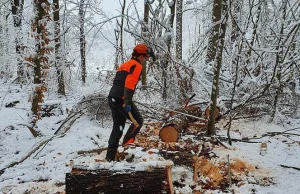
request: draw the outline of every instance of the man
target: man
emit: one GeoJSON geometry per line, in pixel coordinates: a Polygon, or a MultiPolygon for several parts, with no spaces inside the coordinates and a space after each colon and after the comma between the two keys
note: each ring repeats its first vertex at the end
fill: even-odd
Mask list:
{"type": "Polygon", "coordinates": [[[143,118],[140,113],[136,106],[132,101],[132,98],[141,74],[142,72],[142,64],[148,60],[150,54],[154,59],[154,54],[152,50],[148,48],[146,44],[137,44],[133,50],[131,59],[121,65],[118,69],[111,89],[108,98],[109,105],[112,113],[113,121],[113,128],[109,138],[108,144],[108,148],[106,156],[106,161],[114,161],[115,157],[118,147],[120,138],[122,137],[123,131],[125,126],[126,118],[130,119],[131,114],[138,124],[135,125],[132,123],[129,128],[123,139],[123,146],[134,142],[136,136],[143,124],[143,118]]]}

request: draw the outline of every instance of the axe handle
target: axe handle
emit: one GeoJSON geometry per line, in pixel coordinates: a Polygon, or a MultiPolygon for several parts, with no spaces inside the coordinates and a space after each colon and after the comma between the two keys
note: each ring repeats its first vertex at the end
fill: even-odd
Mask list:
{"type": "Polygon", "coordinates": [[[136,129],[137,127],[138,129],[139,125],[135,119],[134,118],[131,112],[128,112],[129,117],[132,123],[133,123],[136,129]]]}
{"type": "Polygon", "coordinates": [[[188,99],[187,100],[185,104],[184,108],[186,108],[192,98],[194,98],[196,94],[195,93],[188,99]]]}

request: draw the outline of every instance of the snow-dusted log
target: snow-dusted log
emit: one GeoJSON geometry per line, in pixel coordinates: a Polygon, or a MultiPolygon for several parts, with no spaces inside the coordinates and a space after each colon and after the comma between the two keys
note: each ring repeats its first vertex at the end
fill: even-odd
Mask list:
{"type": "Polygon", "coordinates": [[[174,152],[164,150],[160,150],[159,153],[164,159],[173,161],[174,165],[178,166],[182,166],[193,167],[195,154],[190,153],[186,152],[178,152],[180,151],[174,152]]]}
{"type": "Polygon", "coordinates": [[[105,169],[89,170],[83,169],[73,168],[71,172],[66,174],[66,194],[76,194],[81,193],[96,194],[100,193],[109,194],[129,194],[127,193],[136,194],[145,193],[149,194],[168,193],[173,193],[173,187],[170,167],[163,168],[153,168],[148,170],[142,171],[128,170],[121,170],[121,171],[105,169]]]}

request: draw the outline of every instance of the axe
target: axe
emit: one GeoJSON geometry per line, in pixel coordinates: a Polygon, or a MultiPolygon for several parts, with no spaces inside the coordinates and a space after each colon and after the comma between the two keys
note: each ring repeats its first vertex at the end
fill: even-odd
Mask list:
{"type": "Polygon", "coordinates": [[[128,114],[131,121],[135,127],[134,129],[138,128],[139,126],[138,122],[135,120],[131,112],[129,110],[128,114]]]}
{"type": "MultiPolygon", "coordinates": [[[[128,115],[129,117],[134,126],[134,130],[139,127],[139,124],[138,123],[134,118],[130,110],[128,113],[128,115]]],[[[125,107],[125,104],[123,104],[123,107],[125,107]]]]}

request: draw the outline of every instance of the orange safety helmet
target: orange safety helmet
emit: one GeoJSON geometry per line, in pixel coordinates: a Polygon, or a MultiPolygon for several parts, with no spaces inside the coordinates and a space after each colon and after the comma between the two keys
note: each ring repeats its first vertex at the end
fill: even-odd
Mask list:
{"type": "Polygon", "coordinates": [[[133,50],[135,54],[136,53],[138,55],[143,55],[148,59],[150,57],[152,57],[153,61],[157,60],[156,59],[155,55],[153,51],[150,47],[147,47],[147,45],[143,43],[139,44],[137,44],[133,50]]]}
{"type": "Polygon", "coordinates": [[[147,45],[142,43],[143,44],[137,44],[134,49],[133,49],[135,53],[140,54],[144,54],[148,55],[148,50],[147,45]]]}

